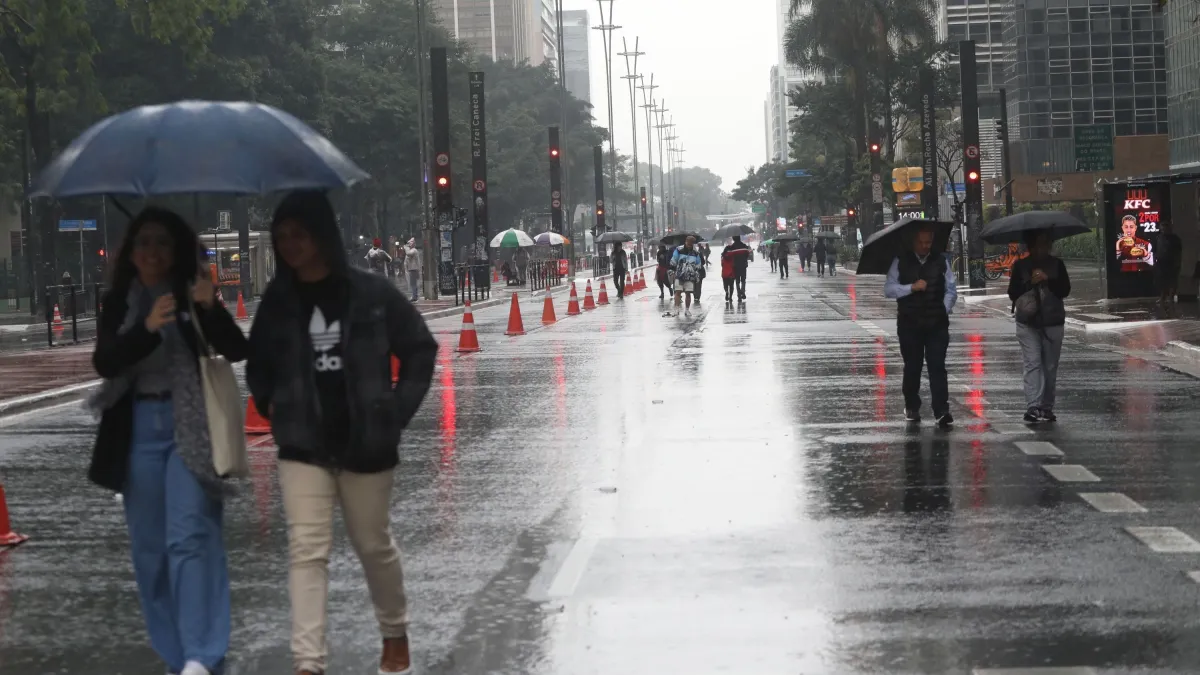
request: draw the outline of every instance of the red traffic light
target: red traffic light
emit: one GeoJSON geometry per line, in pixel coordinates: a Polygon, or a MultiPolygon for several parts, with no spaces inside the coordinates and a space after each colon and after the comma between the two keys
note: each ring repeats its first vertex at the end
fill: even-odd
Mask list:
{"type": "Polygon", "coordinates": [[[851,208],[847,210],[847,215],[851,217],[855,216],[856,214],[856,209],[851,208]]]}
{"type": "Polygon", "coordinates": [[[880,145],[877,143],[871,143],[870,148],[870,152],[873,153],[879,153],[880,151],[880,145]]]}
{"type": "Polygon", "coordinates": [[[448,177],[442,176],[437,177],[437,183],[438,187],[443,188],[448,187],[449,183],[448,177]]]}
{"type": "Polygon", "coordinates": [[[980,178],[979,172],[974,170],[968,171],[967,177],[970,182],[978,182],[980,178]]]}
{"type": "Polygon", "coordinates": [[[559,149],[557,148],[550,148],[550,156],[553,158],[557,158],[559,155],[559,149]]]}
{"type": "Polygon", "coordinates": [[[603,209],[598,209],[596,212],[597,215],[604,215],[604,213],[603,209]]]}

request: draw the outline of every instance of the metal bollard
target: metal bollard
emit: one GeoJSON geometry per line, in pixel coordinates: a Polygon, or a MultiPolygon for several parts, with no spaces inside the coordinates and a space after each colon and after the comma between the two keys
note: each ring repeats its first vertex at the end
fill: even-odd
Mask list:
{"type": "Polygon", "coordinates": [[[71,299],[72,325],[72,340],[74,344],[79,344],[78,333],[78,324],[77,326],[78,316],[77,295],[74,283],[68,287],[71,299]]]}

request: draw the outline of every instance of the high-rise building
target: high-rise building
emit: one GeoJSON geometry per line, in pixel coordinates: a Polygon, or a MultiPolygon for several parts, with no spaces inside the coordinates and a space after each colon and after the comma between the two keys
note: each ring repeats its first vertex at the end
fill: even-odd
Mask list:
{"type": "Polygon", "coordinates": [[[1006,77],[1014,174],[1043,174],[1075,172],[1075,134],[1078,127],[1112,126],[1116,169],[1137,173],[1137,167],[1165,165],[1166,157],[1158,157],[1165,147],[1168,129],[1165,21],[1157,0],[1094,0],[1090,2],[1028,2],[1014,4],[1004,22],[1005,44],[1013,60],[1006,77]]]}
{"type": "Polygon", "coordinates": [[[977,83],[980,94],[980,139],[982,176],[995,177],[1002,173],[1002,147],[994,131],[995,119],[998,115],[997,104],[991,94],[1006,84],[1006,66],[1009,59],[1004,40],[1004,22],[1011,10],[1011,0],[939,0],[937,28],[939,38],[952,42],[950,63],[957,72],[958,62],[957,43],[964,40],[975,41],[977,83]]]}
{"type": "Polygon", "coordinates": [[[564,70],[567,88],[576,99],[591,103],[590,65],[590,28],[588,12],[585,10],[563,11],[564,70]]]}
{"type": "MultiPolygon", "coordinates": [[[[532,2],[542,0],[432,0],[432,10],[441,23],[458,41],[466,44],[478,54],[489,57],[496,61],[507,60],[516,63],[531,59],[531,42],[530,38],[532,2]]],[[[542,53],[540,37],[538,41],[538,54],[542,53]]]]}
{"type": "Polygon", "coordinates": [[[792,0],[777,0],[777,60],[771,71],[770,97],[768,101],[768,132],[771,139],[769,151],[773,161],[785,162],[789,161],[789,121],[798,112],[790,103],[788,93],[797,87],[815,79],[804,75],[797,69],[787,63],[785,44],[786,29],[791,22],[791,10],[792,0]]]}
{"type": "Polygon", "coordinates": [[[554,0],[525,0],[529,5],[529,30],[530,40],[528,46],[529,51],[527,58],[531,65],[536,66],[549,62],[553,67],[557,68],[557,16],[554,0]]]}
{"type": "Polygon", "coordinates": [[[1197,11],[1193,3],[1169,2],[1166,6],[1166,22],[1165,26],[1169,131],[1169,161],[1171,170],[1194,169],[1200,167],[1200,22],[1196,21],[1197,11]]]}

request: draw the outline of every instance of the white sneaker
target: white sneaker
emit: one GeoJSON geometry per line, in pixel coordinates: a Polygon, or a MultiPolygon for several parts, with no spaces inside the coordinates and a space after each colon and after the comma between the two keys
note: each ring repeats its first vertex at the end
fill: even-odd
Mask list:
{"type": "Polygon", "coordinates": [[[188,661],[179,675],[211,675],[210,671],[200,663],[195,661],[188,661]]]}
{"type": "Polygon", "coordinates": [[[689,309],[685,311],[685,316],[690,318],[692,315],[689,309]]]}

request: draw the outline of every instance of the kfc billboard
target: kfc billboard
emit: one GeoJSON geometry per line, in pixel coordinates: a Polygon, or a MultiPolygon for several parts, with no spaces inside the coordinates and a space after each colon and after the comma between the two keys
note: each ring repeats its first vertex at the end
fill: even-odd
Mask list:
{"type": "Polygon", "coordinates": [[[1155,248],[1161,225],[1170,215],[1170,184],[1166,182],[1112,184],[1105,186],[1106,247],[1109,298],[1150,297],[1155,294],[1152,271],[1155,264],[1155,248]]]}

